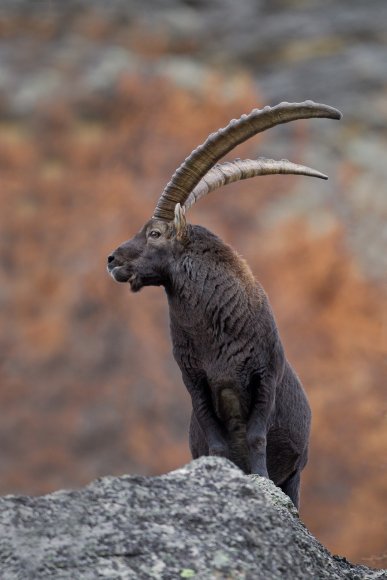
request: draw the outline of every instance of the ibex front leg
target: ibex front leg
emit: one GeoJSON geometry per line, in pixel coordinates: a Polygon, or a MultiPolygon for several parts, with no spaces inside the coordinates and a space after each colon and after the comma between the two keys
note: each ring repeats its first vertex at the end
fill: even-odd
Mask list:
{"type": "Polygon", "coordinates": [[[273,376],[269,376],[265,377],[256,375],[252,380],[252,384],[254,395],[253,407],[247,423],[247,444],[248,444],[251,473],[258,474],[264,477],[268,477],[266,453],[267,439],[270,417],[274,407],[275,399],[276,382],[273,376]]]}
{"type": "Polygon", "coordinates": [[[201,376],[193,380],[185,375],[183,376],[184,382],[190,394],[192,402],[193,412],[205,439],[208,447],[208,451],[209,455],[225,457],[229,457],[229,449],[224,435],[224,431],[215,413],[211,397],[211,393],[209,385],[205,377],[201,376]]]}

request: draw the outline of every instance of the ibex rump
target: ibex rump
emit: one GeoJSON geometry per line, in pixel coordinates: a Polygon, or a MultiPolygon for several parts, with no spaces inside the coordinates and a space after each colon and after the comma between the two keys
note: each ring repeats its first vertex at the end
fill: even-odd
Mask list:
{"type": "Polygon", "coordinates": [[[177,170],[160,197],[154,215],[134,238],[121,245],[108,259],[108,270],[116,281],[129,283],[134,293],[147,285],[164,285],[168,299],[174,356],[181,370],[184,382],[191,396],[193,408],[190,427],[190,448],[194,458],[204,455],[226,456],[247,473],[256,473],[272,479],[299,506],[300,473],[307,461],[311,412],[302,385],[286,358],[267,296],[244,261],[234,250],[205,228],[186,223],[185,210],[202,196],[222,185],[252,176],[279,173],[291,173],[327,178],[318,171],[283,160],[242,160],[216,165],[223,156],[237,145],[255,134],[278,124],[302,118],[319,117],[338,119],[342,116],[337,109],[307,101],[303,103],[282,103],[272,108],[256,109],[213,134],[187,158],[177,170]]]}

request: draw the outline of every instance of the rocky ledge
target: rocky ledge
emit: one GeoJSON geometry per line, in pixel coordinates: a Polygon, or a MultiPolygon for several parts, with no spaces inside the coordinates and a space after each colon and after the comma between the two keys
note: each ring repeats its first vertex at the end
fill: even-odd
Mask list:
{"type": "Polygon", "coordinates": [[[125,476],[103,478],[78,491],[59,491],[43,497],[8,496],[0,499],[0,567],[2,580],[23,579],[145,579],[149,578],[166,579],[192,578],[205,579],[344,579],[366,579],[387,578],[387,570],[378,571],[350,564],[345,558],[331,555],[302,524],[292,503],[272,482],[256,476],[246,476],[228,461],[216,458],[201,458],[178,470],[158,477],[125,476]]]}

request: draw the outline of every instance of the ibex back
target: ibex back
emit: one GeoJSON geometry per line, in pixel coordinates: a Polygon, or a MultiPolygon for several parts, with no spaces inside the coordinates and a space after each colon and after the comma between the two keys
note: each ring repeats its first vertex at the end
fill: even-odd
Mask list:
{"type": "Polygon", "coordinates": [[[254,473],[271,478],[299,506],[300,473],[307,461],[311,414],[307,399],[299,379],[286,359],[273,314],[267,296],[244,261],[234,250],[205,228],[186,223],[185,211],[197,200],[220,186],[245,178],[276,173],[302,174],[326,179],[325,175],[309,168],[291,163],[286,160],[238,160],[222,164],[216,163],[237,145],[255,134],[278,124],[302,118],[321,117],[341,119],[340,111],[327,106],[307,101],[303,103],[282,103],[272,108],[256,109],[213,134],[184,161],[165,188],[158,202],[154,215],[135,237],[121,245],[108,258],[108,270],[116,281],[129,283],[133,292],[150,285],[164,286],[168,298],[173,352],[192,400],[192,411],[190,429],[190,446],[193,457],[212,455],[227,457],[247,473],[254,473]]]}

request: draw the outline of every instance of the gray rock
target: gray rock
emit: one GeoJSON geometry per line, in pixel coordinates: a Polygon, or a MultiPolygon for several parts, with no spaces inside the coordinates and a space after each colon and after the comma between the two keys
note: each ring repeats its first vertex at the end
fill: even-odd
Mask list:
{"type": "Polygon", "coordinates": [[[78,491],[61,491],[42,497],[24,497],[8,496],[0,499],[0,567],[2,580],[21,579],[93,579],[97,578],[126,579],[224,578],[241,579],[366,579],[387,578],[387,571],[374,571],[362,566],[353,566],[343,558],[331,555],[310,533],[298,518],[297,512],[287,497],[268,480],[255,476],[246,476],[228,461],[216,458],[202,458],[178,470],[162,476],[150,478],[137,476],[105,477],[78,491]]]}

